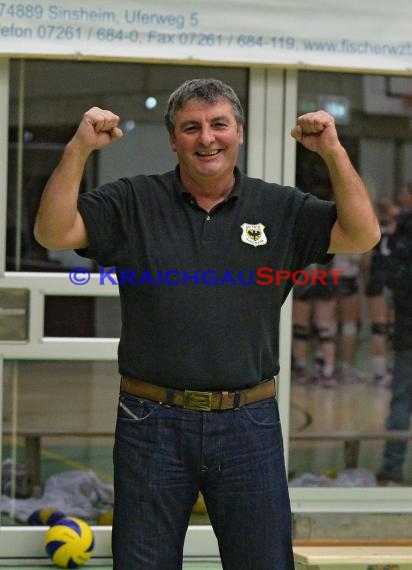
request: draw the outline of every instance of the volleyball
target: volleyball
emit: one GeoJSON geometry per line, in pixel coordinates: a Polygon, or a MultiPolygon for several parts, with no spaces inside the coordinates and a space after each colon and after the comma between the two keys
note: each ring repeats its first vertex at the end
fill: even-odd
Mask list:
{"type": "Polygon", "coordinates": [[[202,493],[199,492],[199,494],[196,502],[193,507],[193,513],[201,515],[203,515],[207,514],[207,510],[204,499],[202,493]]]}
{"type": "Polygon", "coordinates": [[[113,511],[106,511],[108,512],[101,513],[98,518],[97,523],[99,525],[104,525],[111,526],[113,523],[113,511]]]}
{"type": "Polygon", "coordinates": [[[93,533],[89,525],[83,520],[73,517],[65,517],[49,528],[45,535],[44,540],[47,554],[56,565],[62,568],[76,568],[89,560],[92,555],[94,546],[94,538],[93,533]]]}
{"type": "Polygon", "coordinates": [[[65,514],[58,510],[50,507],[51,508],[44,508],[35,510],[29,517],[27,521],[29,525],[38,526],[42,526],[46,525],[50,526],[53,525],[66,516],[65,514]]]}

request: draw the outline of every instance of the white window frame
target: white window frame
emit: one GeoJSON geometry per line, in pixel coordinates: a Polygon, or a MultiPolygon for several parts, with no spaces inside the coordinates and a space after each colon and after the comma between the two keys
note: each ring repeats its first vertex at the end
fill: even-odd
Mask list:
{"type": "MultiPolygon", "coordinates": [[[[289,134],[297,113],[297,74],[295,70],[258,68],[250,68],[248,123],[247,140],[248,144],[247,171],[249,175],[294,186],[295,176],[295,143],[289,134]]],[[[5,247],[0,247],[0,287],[25,288],[30,291],[29,324],[29,342],[9,342],[0,344],[0,385],[3,386],[3,360],[30,360],[34,359],[55,360],[97,360],[116,361],[117,339],[44,338],[42,333],[45,295],[82,295],[83,289],[72,285],[65,274],[14,272],[5,272],[5,247]]],[[[340,488],[336,489],[292,488],[290,492],[293,513],[336,512],[381,512],[412,512],[412,496],[409,488],[340,488]]],[[[45,557],[42,541],[44,530],[34,527],[5,527],[0,527],[0,566],[12,559],[33,560],[45,557]]],[[[291,295],[282,309],[280,332],[280,348],[279,405],[284,436],[285,457],[287,462],[289,453],[290,370],[291,354],[291,295]]],[[[9,60],[0,58],[0,176],[0,213],[6,212],[9,102],[9,60]]],[[[189,526],[184,553],[186,559],[218,560],[218,547],[211,526],[189,526]]],[[[94,558],[103,561],[110,557],[110,527],[96,527],[94,529],[96,540],[94,558]]],[[[117,296],[117,289],[99,287],[97,274],[92,276],[87,288],[87,295],[106,296],[117,296]]],[[[4,245],[6,232],[6,215],[1,215],[0,220],[0,234],[4,245]]],[[[2,388],[0,394],[0,406],[2,402],[2,388]]]]}

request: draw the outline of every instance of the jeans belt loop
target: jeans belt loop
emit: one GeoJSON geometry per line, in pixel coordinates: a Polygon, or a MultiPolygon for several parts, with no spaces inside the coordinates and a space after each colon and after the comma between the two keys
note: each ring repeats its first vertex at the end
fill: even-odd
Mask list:
{"type": "Polygon", "coordinates": [[[165,404],[169,406],[173,405],[173,395],[174,391],[173,389],[167,388],[166,391],[166,399],[165,404]]]}
{"type": "Polygon", "coordinates": [[[240,407],[241,392],[239,391],[235,391],[234,398],[234,403],[233,408],[234,410],[238,410],[240,407]]]}

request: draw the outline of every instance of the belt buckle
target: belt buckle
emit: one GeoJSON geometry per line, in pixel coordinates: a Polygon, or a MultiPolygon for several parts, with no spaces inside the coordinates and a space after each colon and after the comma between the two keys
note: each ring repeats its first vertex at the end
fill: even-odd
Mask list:
{"type": "Polygon", "coordinates": [[[186,390],[184,392],[184,402],[183,407],[188,409],[202,411],[211,411],[212,407],[212,392],[206,392],[186,390]]]}

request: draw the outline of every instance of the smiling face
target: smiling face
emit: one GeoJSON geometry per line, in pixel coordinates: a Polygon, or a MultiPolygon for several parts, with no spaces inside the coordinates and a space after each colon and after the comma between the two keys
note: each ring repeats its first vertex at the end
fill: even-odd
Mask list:
{"type": "Polygon", "coordinates": [[[215,184],[217,180],[226,183],[232,181],[234,168],[238,157],[239,147],[243,142],[243,128],[237,124],[231,103],[225,99],[212,104],[196,99],[190,99],[182,108],[176,111],[174,132],[170,137],[171,147],[177,154],[179,162],[181,178],[184,185],[190,188],[194,184],[203,187],[209,183],[215,184]]]}

